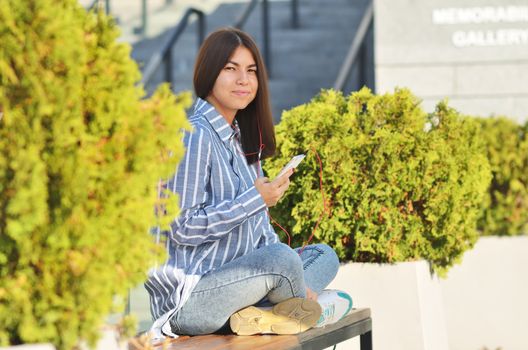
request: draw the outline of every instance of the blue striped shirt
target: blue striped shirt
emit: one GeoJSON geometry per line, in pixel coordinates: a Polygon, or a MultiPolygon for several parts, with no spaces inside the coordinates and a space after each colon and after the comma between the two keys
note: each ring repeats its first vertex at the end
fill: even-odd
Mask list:
{"type": "Polygon", "coordinates": [[[174,336],[168,323],[171,316],[183,306],[198,282],[201,276],[223,265],[260,247],[279,241],[268,219],[265,202],[254,185],[257,175],[256,164],[248,165],[241,146],[238,127],[235,120],[232,127],[216,109],[206,101],[198,98],[194,106],[194,111],[189,120],[194,129],[184,135],[185,154],[173,178],[166,182],[165,188],[179,195],[181,212],[170,225],[170,231],[157,233],[166,235],[168,258],[164,265],[156,267],[149,272],[149,276],[145,286],[150,295],[151,312],[155,321],[151,330],[154,337],[160,337],[164,334],[174,336]]]}

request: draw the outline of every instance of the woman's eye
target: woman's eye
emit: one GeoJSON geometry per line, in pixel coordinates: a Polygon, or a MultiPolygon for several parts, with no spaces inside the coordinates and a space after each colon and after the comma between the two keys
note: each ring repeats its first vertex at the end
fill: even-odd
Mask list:
{"type": "Polygon", "coordinates": [[[236,70],[234,69],[236,68],[231,66],[227,66],[226,65],[225,70],[232,71],[236,70]]]}
{"type": "Polygon", "coordinates": [[[257,72],[257,70],[255,69],[250,69],[247,71],[253,74],[256,74],[257,72]]]}

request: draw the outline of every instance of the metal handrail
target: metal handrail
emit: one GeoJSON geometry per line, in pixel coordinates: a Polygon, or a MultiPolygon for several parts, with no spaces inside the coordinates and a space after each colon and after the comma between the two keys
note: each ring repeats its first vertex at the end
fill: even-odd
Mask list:
{"type": "Polygon", "coordinates": [[[291,0],[291,16],[292,28],[296,29],[299,28],[299,24],[298,7],[298,1],[296,0],[291,0]]]}
{"type": "Polygon", "coordinates": [[[242,29],[249,17],[249,16],[256,6],[259,0],[253,0],[248,3],[248,4],[233,26],[233,27],[237,28],[242,29]]]}
{"type": "MultiPolygon", "coordinates": [[[[143,73],[142,83],[145,87],[149,83],[160,64],[164,61],[166,65],[165,72],[165,81],[172,82],[172,47],[178,39],[187,25],[190,14],[197,14],[199,23],[198,32],[198,37],[199,45],[203,42],[205,34],[205,14],[200,10],[193,8],[189,8],[184,15],[166,43],[151,57],[146,66],[143,73]]],[[[262,20],[263,40],[264,40],[263,47],[264,59],[268,67],[268,71],[271,76],[271,62],[269,32],[269,6],[267,0],[261,0],[263,8],[262,20]]],[[[233,26],[236,28],[242,29],[250,15],[256,6],[259,0],[252,0],[246,7],[233,26]]],[[[299,28],[298,13],[298,0],[291,0],[291,12],[292,28],[299,28]]]]}
{"type": "Polygon", "coordinates": [[[188,24],[189,17],[195,13],[198,17],[198,26],[197,30],[198,36],[198,46],[200,46],[204,39],[205,35],[205,15],[203,11],[195,8],[188,8],[177,26],[172,31],[168,38],[162,46],[151,58],[146,65],[143,73],[143,77],[141,81],[144,86],[148,84],[161,63],[161,62],[165,61],[165,81],[172,82],[172,48],[183,32],[188,24]]]}
{"type": "Polygon", "coordinates": [[[359,52],[361,48],[365,41],[366,35],[371,24],[374,16],[374,12],[373,3],[371,2],[367,8],[358,28],[348,52],[346,57],[341,67],[338,75],[334,84],[334,90],[343,90],[351,71],[352,67],[355,62],[359,52]]]}
{"type": "MultiPolygon", "coordinates": [[[[259,0],[252,0],[246,7],[233,26],[233,27],[241,29],[245,24],[249,16],[255,7],[259,0]]],[[[293,28],[299,28],[298,15],[298,0],[291,0],[291,19],[293,28]]],[[[267,6],[267,1],[263,1],[267,6]]]]}
{"type": "MultiPolygon", "coordinates": [[[[96,7],[98,7],[101,1],[102,0],[94,0],[87,8],[88,12],[96,7]]],[[[110,0],[104,0],[105,6],[105,12],[106,14],[110,14],[110,0]]]]}
{"type": "MultiPolygon", "coordinates": [[[[270,42],[269,27],[270,29],[269,20],[269,5],[267,0],[262,0],[262,24],[263,46],[263,52],[264,60],[268,68],[268,72],[271,76],[271,63],[270,42]]],[[[240,29],[242,29],[248,19],[251,12],[255,9],[257,4],[259,0],[252,0],[246,7],[243,12],[236,21],[233,27],[240,29]]],[[[292,28],[299,29],[298,8],[298,0],[291,0],[291,18],[292,28]]]]}

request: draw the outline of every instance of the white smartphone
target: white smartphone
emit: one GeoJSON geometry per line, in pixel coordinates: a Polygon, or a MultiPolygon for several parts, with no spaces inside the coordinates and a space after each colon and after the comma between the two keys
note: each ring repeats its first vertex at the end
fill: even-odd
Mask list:
{"type": "Polygon", "coordinates": [[[288,171],[289,169],[296,168],[299,164],[305,157],[305,155],[303,154],[299,154],[301,155],[294,156],[283,168],[277,176],[278,177],[282,175],[288,171]]]}

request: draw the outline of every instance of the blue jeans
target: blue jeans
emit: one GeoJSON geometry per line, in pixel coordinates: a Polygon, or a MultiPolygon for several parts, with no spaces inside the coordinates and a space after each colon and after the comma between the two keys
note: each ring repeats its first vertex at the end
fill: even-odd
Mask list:
{"type": "Polygon", "coordinates": [[[183,306],[170,320],[170,325],[174,333],[184,335],[193,335],[214,333],[224,327],[233,313],[248,306],[267,300],[274,304],[293,297],[306,297],[306,286],[318,294],[335,278],[339,265],[339,260],[333,249],[324,244],[307,245],[299,256],[299,248],[293,249],[281,242],[263,247],[230,262],[215,270],[208,273],[203,276],[187,301],[183,306]]]}

